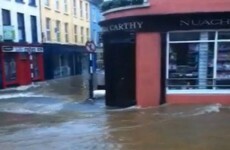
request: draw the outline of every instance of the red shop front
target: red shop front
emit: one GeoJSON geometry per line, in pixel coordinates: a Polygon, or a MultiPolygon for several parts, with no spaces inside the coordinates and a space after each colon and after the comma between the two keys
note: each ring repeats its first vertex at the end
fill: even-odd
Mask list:
{"type": "Polygon", "coordinates": [[[43,57],[43,47],[40,45],[12,45],[2,44],[0,48],[1,48],[1,54],[0,52],[1,62],[1,72],[2,84],[2,88],[12,87],[22,85],[27,85],[31,83],[36,81],[40,81],[44,80],[43,57]]]}

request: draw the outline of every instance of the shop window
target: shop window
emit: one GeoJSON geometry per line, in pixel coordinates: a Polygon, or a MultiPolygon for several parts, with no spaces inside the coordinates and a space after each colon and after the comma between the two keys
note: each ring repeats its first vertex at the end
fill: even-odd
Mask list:
{"type": "MultiPolygon", "coordinates": [[[[181,32],[176,32],[174,33],[170,33],[170,41],[197,41],[201,40],[200,32],[185,32],[187,33],[181,32]]],[[[214,40],[215,38],[215,32],[209,32],[208,34],[208,38],[204,40],[214,40]]]]}
{"type": "Polygon", "coordinates": [[[71,70],[69,66],[69,61],[68,63],[69,58],[68,55],[57,55],[53,57],[53,59],[55,67],[54,74],[54,78],[58,78],[66,76],[69,76],[71,74],[71,70]]]}
{"type": "Polygon", "coordinates": [[[219,40],[224,39],[230,39],[230,31],[226,32],[227,31],[222,31],[218,33],[218,39],[221,39],[219,40]]]}
{"type": "Polygon", "coordinates": [[[11,82],[16,81],[16,59],[14,54],[9,54],[5,53],[4,56],[4,61],[5,77],[7,82],[11,82]]]}
{"type": "Polygon", "coordinates": [[[170,44],[169,61],[169,88],[172,89],[208,89],[212,88],[213,84],[213,70],[214,48],[214,43],[178,43],[176,44],[170,44]]]}
{"type": "Polygon", "coordinates": [[[207,32],[186,32],[170,33],[168,34],[167,65],[167,89],[172,90],[203,90],[230,89],[230,39],[229,32],[220,31],[220,32],[215,31],[211,32],[207,32]]]}
{"type": "Polygon", "coordinates": [[[37,55],[36,53],[32,55],[33,59],[32,60],[33,67],[32,71],[34,75],[34,78],[39,78],[39,71],[38,58],[38,53],[37,55]]]}
{"type": "Polygon", "coordinates": [[[230,89],[230,42],[220,42],[218,43],[217,58],[217,76],[216,85],[218,89],[230,89]]]}

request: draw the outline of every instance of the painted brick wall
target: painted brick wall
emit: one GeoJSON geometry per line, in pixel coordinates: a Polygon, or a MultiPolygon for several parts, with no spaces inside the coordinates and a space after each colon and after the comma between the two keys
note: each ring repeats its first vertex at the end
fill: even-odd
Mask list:
{"type": "Polygon", "coordinates": [[[137,33],[136,44],[136,93],[137,105],[142,107],[157,106],[159,105],[160,101],[160,81],[161,73],[160,75],[161,62],[160,58],[161,58],[160,34],[158,33],[137,33]]]}
{"type": "Polygon", "coordinates": [[[105,15],[107,20],[108,19],[117,18],[121,17],[138,15],[157,14],[164,14],[183,13],[187,13],[206,12],[223,12],[230,11],[230,0],[149,0],[150,6],[150,7],[141,8],[137,9],[127,10],[110,13],[105,15]]]}

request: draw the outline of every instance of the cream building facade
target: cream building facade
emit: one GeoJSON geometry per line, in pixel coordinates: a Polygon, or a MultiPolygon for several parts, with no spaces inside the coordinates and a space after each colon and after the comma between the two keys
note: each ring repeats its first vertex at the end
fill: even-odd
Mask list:
{"type": "Polygon", "coordinates": [[[86,41],[90,39],[90,9],[89,2],[86,0],[41,0],[41,17],[42,35],[42,39],[43,43],[53,43],[68,44],[81,45],[85,45],[86,41]]]}

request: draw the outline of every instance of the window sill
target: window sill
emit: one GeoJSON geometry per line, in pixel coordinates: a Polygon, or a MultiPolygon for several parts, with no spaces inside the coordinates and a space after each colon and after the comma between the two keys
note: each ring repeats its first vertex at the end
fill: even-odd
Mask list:
{"type": "Polygon", "coordinates": [[[126,6],[117,8],[110,9],[104,12],[102,12],[102,15],[104,15],[115,12],[126,10],[136,9],[141,8],[145,8],[150,7],[150,4],[148,3],[143,3],[145,4],[139,5],[126,6]]]}
{"type": "Polygon", "coordinates": [[[221,90],[215,89],[217,90],[213,89],[214,90],[210,89],[205,89],[201,90],[198,89],[194,90],[166,90],[166,94],[172,95],[175,94],[182,94],[180,95],[187,94],[199,94],[197,95],[202,94],[210,94],[208,95],[217,94],[230,94],[229,89],[223,90],[219,89],[221,90]]]}
{"type": "Polygon", "coordinates": [[[64,13],[64,15],[69,16],[69,13],[64,13]]]}
{"type": "Polygon", "coordinates": [[[48,6],[43,6],[47,9],[50,10],[52,9],[48,6]]]}
{"type": "Polygon", "coordinates": [[[55,12],[60,13],[62,13],[58,10],[55,10],[55,12]]]}

